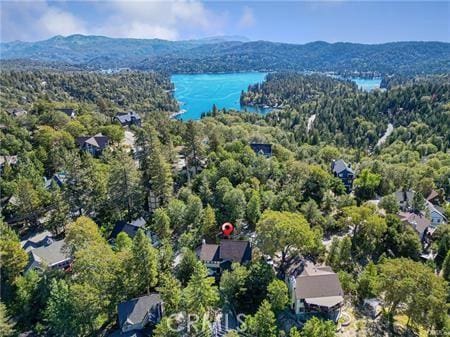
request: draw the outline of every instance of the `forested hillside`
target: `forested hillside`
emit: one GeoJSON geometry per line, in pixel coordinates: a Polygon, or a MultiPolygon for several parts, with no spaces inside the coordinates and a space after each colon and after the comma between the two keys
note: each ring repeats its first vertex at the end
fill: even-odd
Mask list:
{"type": "Polygon", "coordinates": [[[0,44],[1,59],[25,59],[48,62],[58,62],[96,69],[102,69],[126,67],[143,70],[154,70],[172,73],[184,73],[293,70],[298,71],[331,71],[343,74],[347,73],[364,72],[382,74],[398,73],[402,74],[443,73],[450,71],[450,44],[439,42],[401,42],[372,45],[349,43],[338,43],[314,42],[302,45],[259,41],[244,42],[207,39],[200,40],[178,41],[131,39],[116,39],[98,36],[73,35],[66,37],[57,36],[48,40],[36,42],[12,42],[0,44]]]}
{"type": "Polygon", "coordinates": [[[386,130],[388,123],[393,124],[395,130],[389,142],[399,139],[426,153],[439,150],[446,151],[450,143],[450,108],[449,103],[450,81],[448,76],[419,79],[395,86],[389,90],[376,90],[369,93],[358,90],[355,85],[324,76],[316,75],[308,76],[290,73],[267,75],[267,81],[260,85],[250,86],[249,91],[242,94],[240,101],[244,104],[267,105],[273,107],[283,106],[267,116],[267,122],[293,131],[298,141],[313,144],[324,142],[364,149],[372,149],[386,130]],[[313,114],[315,118],[308,131],[308,120],[313,114]]]}
{"type": "Polygon", "coordinates": [[[352,324],[345,328],[372,337],[398,330],[424,336],[450,331],[448,315],[448,282],[450,278],[450,226],[443,220],[424,241],[413,224],[403,221],[395,192],[415,191],[412,205],[419,218],[429,217],[429,194],[444,217],[450,218],[449,87],[448,76],[394,87],[385,91],[362,92],[351,83],[319,75],[273,74],[260,86],[251,86],[241,99],[247,103],[278,105],[277,109],[266,115],[232,111],[213,111],[199,121],[182,122],[162,113],[176,104],[166,91],[171,87],[166,77],[157,74],[126,72],[111,75],[88,72],[10,72],[1,73],[2,104],[0,114],[2,218],[0,222],[1,292],[0,329],[7,337],[19,332],[39,336],[87,337],[120,334],[119,304],[158,292],[164,304],[164,313],[152,331],[154,337],[179,337],[188,335],[185,315],[171,321],[171,315],[184,312],[206,318],[206,327],[194,326],[208,335],[217,312],[245,313],[246,333],[252,336],[320,336],[339,336],[334,322],[315,317],[302,324],[285,317],[294,317],[285,276],[307,261],[334,270],[345,312],[352,317],[352,324]],[[211,273],[198,249],[207,243],[215,247],[221,242],[248,241],[254,250],[246,263],[232,263],[218,275],[211,273]],[[68,264],[51,267],[35,258],[42,248],[54,247],[55,243],[68,264]],[[113,112],[130,108],[142,114],[142,123],[124,127],[110,118],[113,112]],[[332,172],[332,163],[343,158],[355,173],[352,191],[346,190],[342,177],[332,172]],[[360,309],[364,300],[377,297],[385,310],[375,319],[360,309]],[[109,139],[101,153],[89,152],[100,145],[91,137],[86,148],[76,141],[81,137],[101,133],[109,139]],[[386,142],[375,149],[374,144],[389,122],[396,128],[386,142]],[[52,238],[36,249],[23,243],[38,233],[52,238]],[[115,231],[117,225],[138,220],[141,227],[134,232],[115,231]],[[230,241],[219,233],[223,222],[230,222],[236,227],[230,241]],[[57,108],[74,105],[78,114],[69,117],[57,108]],[[270,145],[270,152],[264,154],[251,147],[257,144],[270,145]],[[307,119],[313,114],[317,115],[308,132],[307,119]],[[179,325],[180,331],[169,330],[170,323],[179,325]],[[27,109],[15,114],[8,107],[27,109]]]}
{"type": "Polygon", "coordinates": [[[55,102],[87,103],[96,104],[101,103],[106,108],[125,108],[138,109],[142,111],[178,111],[178,105],[169,92],[174,88],[168,77],[155,72],[138,72],[124,71],[112,74],[79,71],[67,72],[47,70],[32,71],[8,70],[0,72],[0,103],[4,108],[18,106],[30,107],[39,100],[49,100],[55,102]]]}

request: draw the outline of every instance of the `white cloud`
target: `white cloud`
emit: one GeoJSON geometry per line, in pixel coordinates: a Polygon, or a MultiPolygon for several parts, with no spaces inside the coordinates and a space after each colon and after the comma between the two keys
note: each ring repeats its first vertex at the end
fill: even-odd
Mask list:
{"type": "Polygon", "coordinates": [[[246,6],[245,6],[243,10],[243,13],[238,23],[238,26],[245,28],[253,26],[255,23],[255,18],[253,12],[253,11],[250,7],[246,6]]]}
{"type": "Polygon", "coordinates": [[[56,8],[48,7],[47,9],[38,20],[37,25],[49,35],[68,35],[77,33],[82,34],[86,32],[85,25],[81,20],[69,13],[56,8]]]}
{"type": "Polygon", "coordinates": [[[43,39],[57,34],[66,35],[86,32],[85,23],[80,19],[68,12],[51,5],[45,1],[34,1],[32,2],[24,1],[1,2],[1,37],[2,41],[14,40],[18,39],[28,41],[43,39]]]}
{"type": "Polygon", "coordinates": [[[104,23],[95,28],[95,33],[109,36],[143,38],[179,39],[180,31],[187,29],[199,29],[205,32],[211,32],[217,28],[217,24],[221,20],[215,20],[215,14],[206,9],[203,3],[196,1],[114,1],[103,4],[111,14],[104,23]]]}
{"type": "Polygon", "coordinates": [[[203,2],[196,0],[181,0],[161,1],[139,0],[126,1],[122,0],[100,1],[92,1],[88,6],[93,9],[91,13],[86,13],[85,9],[77,10],[61,1],[55,2],[47,0],[25,1],[12,1],[4,2],[0,0],[1,12],[1,41],[17,40],[34,41],[48,38],[55,35],[88,34],[104,35],[114,37],[153,38],[168,39],[172,40],[191,35],[193,33],[197,35],[213,35],[220,32],[226,21],[225,17],[207,9],[203,2]],[[98,13],[98,17],[92,19],[92,13],[98,13]]]}

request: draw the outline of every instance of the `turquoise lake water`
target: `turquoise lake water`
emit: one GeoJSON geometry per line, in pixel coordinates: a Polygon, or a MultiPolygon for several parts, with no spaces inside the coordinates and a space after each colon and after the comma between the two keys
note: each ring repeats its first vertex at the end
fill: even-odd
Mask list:
{"type": "MultiPolygon", "coordinates": [[[[211,110],[214,103],[219,110],[223,108],[240,110],[240,95],[242,90],[247,90],[248,85],[263,81],[267,73],[253,72],[248,73],[207,74],[197,74],[189,75],[181,74],[172,76],[171,79],[175,86],[175,97],[180,103],[181,110],[185,112],[178,117],[184,120],[195,119],[199,119],[202,113],[211,110]]],[[[247,107],[247,111],[255,111],[255,108],[247,107]]]]}
{"type": "MultiPolygon", "coordinates": [[[[183,113],[177,116],[182,120],[199,119],[202,113],[210,111],[215,103],[219,110],[223,108],[230,109],[253,111],[264,113],[270,111],[270,109],[260,109],[253,107],[240,107],[240,95],[242,90],[247,90],[248,85],[258,83],[263,81],[267,73],[255,72],[248,73],[207,74],[181,74],[173,75],[171,79],[175,86],[175,97],[180,104],[180,108],[183,113]]],[[[370,79],[354,78],[353,81],[363,90],[368,91],[380,87],[381,79],[370,79]]]]}

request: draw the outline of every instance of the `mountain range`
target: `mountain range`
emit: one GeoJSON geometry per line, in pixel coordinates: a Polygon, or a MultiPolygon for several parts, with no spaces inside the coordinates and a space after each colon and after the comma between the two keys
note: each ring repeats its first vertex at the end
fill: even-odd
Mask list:
{"type": "Polygon", "coordinates": [[[112,38],[101,36],[72,35],[67,37],[56,36],[44,41],[30,42],[14,41],[0,44],[0,59],[5,60],[31,60],[38,63],[67,64],[83,68],[98,69],[125,68],[162,71],[172,73],[222,72],[233,71],[279,71],[284,70],[307,71],[331,71],[340,73],[357,72],[369,72],[383,74],[399,73],[403,74],[450,73],[450,43],[438,42],[398,42],[370,45],[370,44],[313,42],[305,44],[293,44],[262,41],[250,41],[242,37],[214,37],[197,40],[175,41],[151,39],[112,38]]]}

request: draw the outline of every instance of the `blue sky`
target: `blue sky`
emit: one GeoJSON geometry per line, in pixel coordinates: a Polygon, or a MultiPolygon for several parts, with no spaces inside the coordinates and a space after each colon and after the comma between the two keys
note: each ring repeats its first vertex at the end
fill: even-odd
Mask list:
{"type": "Polygon", "coordinates": [[[235,35],[244,36],[252,40],[265,40],[296,43],[303,43],[320,40],[331,42],[341,41],[367,43],[378,43],[409,40],[440,41],[450,42],[450,15],[449,2],[419,1],[354,1],[350,2],[337,0],[329,1],[284,2],[280,1],[147,1],[53,1],[38,0],[32,1],[0,1],[1,9],[1,41],[21,40],[32,41],[45,39],[55,35],[92,34],[115,37],[160,38],[173,40],[192,39],[218,35],[235,35]]]}

